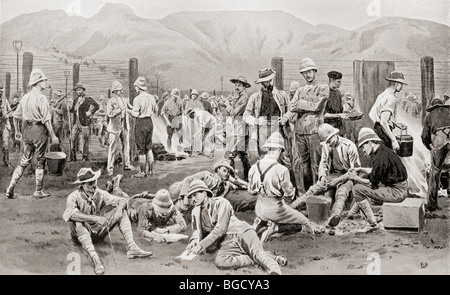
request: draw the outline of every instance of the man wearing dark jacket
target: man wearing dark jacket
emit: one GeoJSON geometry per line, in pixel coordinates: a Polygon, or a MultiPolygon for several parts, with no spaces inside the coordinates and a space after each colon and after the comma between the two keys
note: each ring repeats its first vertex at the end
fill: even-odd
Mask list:
{"type": "Polygon", "coordinates": [[[450,156],[450,105],[445,105],[441,99],[433,99],[430,106],[427,110],[428,114],[425,118],[423,125],[422,137],[422,141],[426,148],[431,151],[431,172],[428,179],[428,202],[427,209],[431,211],[438,209],[438,204],[437,200],[440,183],[441,173],[445,163],[446,158],[450,156]]]}
{"type": "Polygon", "coordinates": [[[70,154],[70,161],[77,161],[76,156],[78,138],[81,140],[83,161],[89,161],[89,139],[91,136],[91,128],[90,126],[92,122],[91,118],[93,114],[99,110],[100,106],[93,98],[85,96],[86,89],[82,84],[77,84],[74,89],[76,92],[77,96],[74,100],[72,107],[70,108],[70,112],[73,113],[73,126],[71,131],[72,143],[70,154]]]}

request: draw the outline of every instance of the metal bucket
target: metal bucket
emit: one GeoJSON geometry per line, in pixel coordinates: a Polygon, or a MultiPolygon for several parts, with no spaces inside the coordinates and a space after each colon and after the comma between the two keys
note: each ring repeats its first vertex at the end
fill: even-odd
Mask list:
{"type": "Polygon", "coordinates": [[[65,166],[67,156],[65,152],[63,151],[64,147],[63,145],[59,144],[51,144],[49,147],[49,151],[46,155],[48,169],[48,173],[51,175],[56,176],[61,176],[63,173],[65,166]]]}
{"type": "MultiPolygon", "coordinates": [[[[403,134],[403,130],[402,130],[400,135],[395,137],[397,140],[399,144],[399,151],[396,153],[401,157],[408,157],[412,156],[413,152],[413,141],[414,141],[412,136],[407,134],[403,134]]],[[[406,128],[405,131],[406,133],[406,128]]]]}
{"type": "Polygon", "coordinates": [[[331,203],[331,199],[323,196],[314,196],[307,198],[306,203],[306,204],[308,215],[308,219],[313,222],[320,225],[326,225],[328,221],[330,210],[331,203]]]}

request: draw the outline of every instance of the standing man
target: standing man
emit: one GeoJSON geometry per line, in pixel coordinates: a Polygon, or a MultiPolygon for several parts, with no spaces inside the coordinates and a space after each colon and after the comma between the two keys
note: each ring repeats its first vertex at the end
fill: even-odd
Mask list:
{"type": "MultiPolygon", "coordinates": [[[[438,193],[440,186],[441,173],[446,162],[446,158],[450,157],[450,105],[446,105],[441,99],[433,99],[430,107],[426,108],[428,113],[424,120],[422,135],[422,141],[425,146],[431,153],[431,172],[428,181],[428,200],[427,209],[430,211],[434,211],[439,208],[438,205],[438,193]]],[[[449,188],[447,182],[447,192],[450,193],[449,188]]]]}
{"type": "Polygon", "coordinates": [[[56,90],[53,94],[53,98],[50,102],[52,118],[52,122],[54,131],[60,142],[62,142],[63,134],[63,127],[67,111],[65,104],[63,104],[63,99],[61,99],[63,95],[63,94],[60,90],[56,90]]]}
{"type": "Polygon", "coordinates": [[[153,126],[153,122],[152,118],[156,112],[156,101],[154,97],[147,92],[146,81],[145,77],[138,77],[134,84],[136,93],[139,95],[134,98],[133,106],[132,109],[127,109],[127,112],[133,117],[137,118],[136,123],[135,135],[139,158],[140,172],[133,177],[137,178],[144,178],[149,175],[153,175],[153,168],[154,158],[152,148],[153,126]]]}
{"type": "Polygon", "coordinates": [[[19,164],[14,171],[11,181],[6,191],[5,196],[11,199],[15,199],[14,191],[15,187],[22,176],[24,171],[30,164],[35,153],[37,154],[37,166],[35,171],[36,179],[36,187],[33,198],[44,198],[51,195],[43,190],[44,169],[46,161],[45,154],[48,142],[48,138],[50,135],[52,143],[59,143],[58,139],[55,134],[51,122],[51,113],[47,97],[40,92],[47,88],[47,78],[41,70],[35,68],[31,71],[29,86],[32,86],[32,90],[23,96],[16,110],[13,114],[15,121],[16,136],[18,139],[22,138],[22,131],[23,131],[23,141],[24,147],[22,157],[19,164]],[[20,129],[19,119],[23,120],[23,130],[20,129]]]}
{"type": "Polygon", "coordinates": [[[72,140],[72,145],[70,155],[70,161],[77,161],[76,156],[78,141],[80,138],[80,144],[82,147],[82,154],[83,162],[89,161],[89,140],[91,136],[91,131],[92,115],[95,114],[100,107],[99,105],[93,98],[85,96],[86,88],[81,84],[77,84],[73,90],[76,91],[77,96],[74,100],[72,107],[70,108],[70,112],[73,113],[73,126],[71,132],[72,140]]]}
{"type": "Polygon", "coordinates": [[[197,90],[195,89],[193,89],[190,94],[190,98],[187,102],[185,108],[186,109],[190,108],[195,109],[204,109],[203,105],[200,99],[199,98],[199,94],[197,90]]]}
{"type": "Polygon", "coordinates": [[[388,78],[384,78],[389,82],[389,87],[382,93],[378,96],[369,114],[369,116],[375,124],[374,126],[374,130],[378,137],[383,140],[385,146],[397,152],[400,147],[398,142],[392,130],[396,127],[403,129],[407,127],[403,124],[395,122],[396,105],[398,100],[395,94],[403,90],[403,85],[407,85],[403,73],[398,71],[393,71],[388,78]]]}
{"type": "Polygon", "coordinates": [[[3,86],[0,82],[0,128],[2,144],[3,162],[6,167],[11,168],[12,166],[9,161],[9,145],[11,129],[11,126],[9,118],[11,117],[11,109],[8,100],[3,95],[3,86]]]}
{"type": "Polygon", "coordinates": [[[269,138],[263,147],[267,150],[267,155],[251,167],[249,174],[249,178],[248,191],[253,195],[258,195],[255,208],[256,217],[254,227],[258,231],[262,228],[263,222],[267,223],[268,229],[262,233],[261,240],[265,243],[271,235],[276,232],[297,231],[305,231],[313,233],[312,225],[308,219],[300,212],[290,207],[285,203],[284,199],[292,199],[295,195],[295,189],[290,180],[289,172],[287,168],[278,162],[281,155],[284,149],[284,140],[279,132],[274,132],[269,138]]]}
{"type": "MultiPolygon", "coordinates": [[[[286,93],[277,89],[273,85],[273,80],[276,74],[276,72],[269,68],[265,68],[259,71],[259,79],[254,83],[263,85],[262,86],[261,90],[251,95],[248,102],[245,110],[243,116],[244,121],[253,129],[251,137],[252,139],[256,139],[257,147],[255,148],[250,145],[250,149],[254,149],[252,151],[257,151],[260,157],[266,153],[261,148],[265,143],[268,137],[274,132],[284,132],[283,126],[287,124],[292,115],[289,111],[289,99],[286,94],[286,93]]],[[[289,157],[287,156],[285,160],[289,164],[289,157]]],[[[282,136],[287,139],[286,133],[282,136]]]]}
{"type": "Polygon", "coordinates": [[[215,262],[216,267],[223,270],[240,268],[255,265],[259,265],[265,269],[268,274],[277,275],[282,275],[281,266],[287,266],[287,259],[282,256],[277,256],[273,253],[265,251],[261,242],[258,238],[256,231],[247,222],[237,219],[235,215],[232,207],[227,199],[214,197],[213,193],[208,188],[205,183],[200,180],[194,180],[189,187],[188,198],[193,198],[195,206],[192,212],[192,223],[193,233],[187,248],[188,252],[198,255],[204,252],[211,252],[219,247],[215,262]]]}
{"type": "Polygon", "coordinates": [[[352,192],[356,202],[366,217],[368,223],[362,232],[372,232],[379,228],[370,204],[369,199],[371,199],[383,202],[398,203],[402,202],[407,196],[407,173],[406,168],[397,154],[391,149],[386,147],[383,142],[371,128],[361,128],[358,138],[358,147],[362,148],[365,155],[371,156],[371,168],[354,168],[348,175],[348,179],[354,182],[352,192]],[[360,172],[368,176],[363,178],[356,174],[360,172]]]}
{"type": "MultiPolygon", "coordinates": [[[[165,103],[162,109],[161,114],[167,122],[167,136],[168,134],[167,143],[167,147],[170,152],[172,145],[172,138],[173,134],[178,132],[182,127],[182,123],[183,103],[180,97],[180,92],[178,88],[174,88],[171,92],[170,97],[165,103]]],[[[183,142],[182,141],[182,136],[179,137],[179,143],[183,142]]]]}
{"type": "MultiPolygon", "coordinates": [[[[191,156],[195,156],[194,150],[196,145],[195,140],[195,129],[194,122],[193,118],[189,118],[187,115],[185,118],[185,125],[184,123],[185,128],[184,132],[183,139],[187,141],[187,151],[191,156]]],[[[204,108],[202,102],[198,99],[199,95],[197,90],[193,89],[190,94],[190,99],[186,103],[184,109],[185,111],[189,109],[193,109],[194,110],[198,109],[203,110],[204,108]]]]}
{"type": "Polygon", "coordinates": [[[318,168],[321,156],[320,139],[318,133],[318,128],[324,121],[325,104],[327,103],[330,91],[328,85],[319,83],[316,78],[317,68],[313,61],[309,57],[300,61],[300,73],[306,81],[307,84],[301,87],[297,90],[291,103],[291,111],[297,114],[293,119],[295,135],[293,153],[293,169],[295,173],[295,179],[297,187],[299,193],[305,193],[311,185],[317,182],[318,174],[318,168]]]}
{"type": "Polygon", "coordinates": [[[228,112],[229,116],[231,116],[233,120],[233,131],[231,134],[233,137],[232,148],[229,157],[231,166],[235,169],[235,162],[234,160],[238,155],[243,165],[244,180],[248,182],[248,174],[251,167],[247,152],[249,140],[249,133],[243,118],[244,112],[249,99],[246,89],[251,87],[250,83],[248,83],[246,78],[242,76],[238,76],[237,78],[229,80],[234,84],[235,90],[238,96],[235,100],[233,105],[229,107],[228,112]]]}
{"type": "Polygon", "coordinates": [[[98,112],[97,112],[98,134],[99,146],[104,149],[106,145],[109,145],[108,138],[109,136],[107,130],[106,132],[108,125],[108,121],[106,113],[106,109],[108,101],[104,96],[100,96],[99,105],[100,107],[98,112]]]}
{"type": "Polygon", "coordinates": [[[113,174],[115,160],[119,145],[119,141],[122,143],[122,160],[124,164],[124,170],[132,170],[135,168],[131,165],[130,158],[129,127],[130,127],[129,118],[126,110],[128,102],[128,99],[123,98],[123,85],[118,81],[113,81],[111,87],[112,98],[107,103],[106,112],[109,119],[109,122],[107,130],[109,133],[109,138],[110,146],[109,144],[107,171],[108,169],[108,176],[112,176],[113,174]]]}
{"type": "Polygon", "coordinates": [[[105,191],[98,188],[97,181],[101,174],[100,170],[96,172],[89,168],[81,168],[77,175],[77,179],[73,184],[79,184],[79,188],[68,196],[65,210],[63,216],[64,221],[70,222],[71,238],[74,243],[81,246],[90,256],[94,264],[94,270],[95,274],[100,275],[104,273],[105,269],[99,256],[95,249],[94,244],[103,241],[117,225],[119,229],[122,234],[128,248],[127,255],[128,259],[148,257],[153,255],[152,252],[145,251],[138,247],[133,238],[131,223],[128,216],[127,207],[128,203],[127,199],[112,195],[105,191]],[[105,213],[101,210],[108,206],[114,208],[105,213]]]}
{"type": "Polygon", "coordinates": [[[335,71],[331,71],[326,74],[329,78],[329,88],[330,92],[327,105],[325,109],[324,122],[340,130],[340,134],[342,135],[343,124],[342,120],[349,120],[348,116],[342,112],[344,112],[344,110],[342,94],[339,89],[341,85],[342,81],[342,73],[335,71]]]}
{"type": "Polygon", "coordinates": [[[200,100],[203,106],[203,109],[208,112],[212,114],[213,114],[213,110],[211,104],[209,100],[210,99],[208,94],[207,92],[203,92],[200,96],[200,100]]]}
{"type": "Polygon", "coordinates": [[[210,153],[209,157],[210,159],[214,158],[215,144],[216,118],[211,114],[205,110],[188,108],[186,111],[186,116],[194,121],[194,147],[193,156],[205,155],[205,147],[209,147],[210,153]]]}

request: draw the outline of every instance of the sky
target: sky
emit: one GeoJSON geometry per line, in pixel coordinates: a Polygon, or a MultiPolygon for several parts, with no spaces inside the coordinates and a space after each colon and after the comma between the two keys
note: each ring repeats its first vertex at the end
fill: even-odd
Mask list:
{"type": "Polygon", "coordinates": [[[160,19],[173,12],[190,11],[254,11],[281,10],[289,13],[311,24],[331,24],[345,29],[352,30],[375,20],[380,17],[397,16],[435,21],[450,26],[450,1],[446,0],[0,0],[0,24],[22,14],[40,11],[44,9],[54,10],[61,9],[71,14],[75,14],[87,18],[98,12],[106,2],[124,3],[131,7],[138,16],[153,19],[160,19]]]}

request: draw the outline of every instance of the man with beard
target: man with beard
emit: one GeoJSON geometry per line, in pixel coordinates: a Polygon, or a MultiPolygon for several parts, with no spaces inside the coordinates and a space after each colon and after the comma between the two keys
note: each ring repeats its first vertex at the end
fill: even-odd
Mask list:
{"type": "Polygon", "coordinates": [[[73,113],[73,126],[71,132],[71,138],[72,145],[70,153],[70,161],[77,161],[76,156],[78,141],[79,139],[81,141],[80,145],[82,146],[82,157],[84,162],[89,160],[89,142],[91,135],[91,131],[92,115],[96,113],[100,107],[98,103],[92,98],[85,95],[86,88],[81,84],[77,84],[73,90],[76,91],[77,96],[74,100],[72,107],[70,108],[70,112],[73,113]]]}
{"type": "Polygon", "coordinates": [[[248,130],[243,119],[243,115],[249,99],[246,89],[251,87],[250,83],[248,83],[246,78],[242,76],[238,76],[237,78],[229,80],[235,85],[235,90],[238,95],[235,99],[234,104],[227,109],[227,112],[233,121],[232,128],[233,128],[232,132],[228,132],[226,133],[232,135],[233,140],[231,144],[232,148],[229,156],[231,167],[235,168],[235,159],[238,155],[243,165],[244,180],[248,181],[248,173],[251,165],[247,154],[249,138],[248,130]]]}
{"type": "Polygon", "coordinates": [[[51,121],[51,113],[47,97],[40,92],[47,88],[47,78],[41,70],[35,68],[31,73],[29,84],[33,88],[30,92],[23,96],[16,110],[13,114],[15,120],[16,138],[21,139],[23,131],[23,141],[24,145],[22,157],[19,164],[14,171],[9,185],[6,191],[5,196],[11,199],[15,199],[14,190],[24,171],[30,164],[36,152],[37,157],[37,166],[35,171],[36,181],[36,188],[33,197],[38,199],[51,196],[43,190],[44,170],[46,162],[45,154],[50,135],[52,143],[60,142],[54,133],[51,121]],[[22,125],[17,121],[22,119],[22,125]],[[19,129],[21,125],[23,130],[19,129]]]}
{"type": "Polygon", "coordinates": [[[342,120],[349,120],[348,116],[343,113],[344,110],[342,94],[339,89],[341,85],[342,81],[342,73],[335,71],[331,71],[326,74],[329,78],[329,86],[330,92],[327,105],[325,109],[324,122],[340,130],[340,134],[342,135],[342,120]]]}

